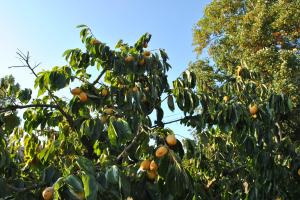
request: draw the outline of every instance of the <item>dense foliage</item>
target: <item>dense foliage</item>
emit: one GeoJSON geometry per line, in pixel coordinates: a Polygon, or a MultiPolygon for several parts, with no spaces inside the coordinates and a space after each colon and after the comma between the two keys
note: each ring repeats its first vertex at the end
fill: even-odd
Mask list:
{"type": "Polygon", "coordinates": [[[300,0],[279,0],[255,1],[242,0],[236,1],[221,0],[212,2],[206,9],[203,17],[194,28],[194,44],[197,53],[208,52],[210,60],[200,60],[194,63],[189,67],[196,73],[198,82],[197,88],[202,106],[199,111],[203,117],[195,124],[198,153],[194,157],[196,166],[195,173],[200,173],[199,182],[206,182],[206,193],[208,199],[297,199],[300,195],[300,147],[299,143],[300,117],[299,113],[300,105],[300,81],[299,77],[300,71],[300,24],[300,0]],[[252,115],[250,108],[253,104],[257,106],[257,113],[252,106],[252,115]]]}
{"type": "Polygon", "coordinates": [[[96,39],[88,27],[81,25],[80,35],[85,49],[69,49],[63,54],[69,64],[62,66],[56,66],[47,71],[35,72],[36,66],[31,66],[28,54],[18,53],[26,68],[30,70],[36,77],[34,84],[38,94],[36,98],[31,98],[32,93],[30,89],[21,90],[19,85],[15,83],[13,77],[6,77],[1,80],[1,103],[0,107],[1,121],[0,197],[8,199],[45,199],[112,199],[190,199],[194,197],[193,180],[181,163],[184,155],[183,146],[171,130],[164,128],[162,102],[166,101],[170,110],[174,111],[175,107],[174,97],[179,106],[188,117],[198,105],[199,100],[193,89],[196,85],[196,76],[188,71],[183,72],[181,77],[174,81],[172,89],[169,85],[166,72],[172,67],[168,64],[168,56],[164,50],[150,51],[146,50],[151,37],[151,34],[144,34],[132,47],[120,40],[114,50],[105,44],[96,39]],[[57,96],[58,91],[68,92],[65,88],[73,82],[79,86],[72,89],[73,98],[69,100],[62,96],[57,96]],[[25,109],[23,116],[23,123],[19,122],[17,109],[25,109]],[[152,112],[156,112],[156,118],[153,123],[149,116],[152,112]]]}
{"type": "Polygon", "coordinates": [[[167,54],[163,49],[148,50],[151,35],[146,33],[132,46],[120,40],[113,48],[98,40],[87,26],[80,25],[80,37],[85,49],[71,49],[63,52],[68,64],[37,73],[37,66],[31,66],[28,54],[17,52],[23,63],[20,70],[28,70],[35,76],[34,89],[38,95],[33,98],[31,89],[22,89],[11,76],[1,78],[0,86],[0,199],[88,199],[164,200],[237,199],[297,199],[300,195],[300,114],[299,76],[300,68],[299,40],[300,34],[300,1],[296,0],[235,0],[215,0],[206,8],[204,16],[194,28],[194,42],[197,53],[208,52],[208,60],[197,60],[170,85],[166,75],[170,67],[167,54]],[[164,127],[168,123],[163,116],[166,109],[173,111],[177,106],[185,117],[171,122],[179,122],[194,129],[194,140],[186,139],[179,141],[176,137],[176,131],[164,127]]]}

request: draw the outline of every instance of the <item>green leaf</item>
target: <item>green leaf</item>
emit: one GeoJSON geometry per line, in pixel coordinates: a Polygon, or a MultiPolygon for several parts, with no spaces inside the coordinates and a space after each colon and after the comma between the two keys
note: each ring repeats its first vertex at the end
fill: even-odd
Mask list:
{"type": "Polygon", "coordinates": [[[168,101],[167,101],[169,109],[172,111],[176,110],[175,109],[173,97],[174,96],[170,95],[168,97],[168,101]]]}
{"type": "Polygon", "coordinates": [[[109,123],[108,130],[107,128],[108,134],[108,136],[110,141],[113,146],[117,146],[117,138],[118,136],[112,121],[114,120],[111,119],[109,123]]]}
{"type": "Polygon", "coordinates": [[[120,174],[118,167],[115,165],[111,166],[106,172],[105,175],[107,182],[108,183],[114,185],[114,184],[118,184],[119,182],[119,175],[120,177],[119,172],[120,174]]]}
{"type": "Polygon", "coordinates": [[[119,40],[116,45],[115,48],[120,48],[123,44],[123,40],[119,40]]]}
{"type": "Polygon", "coordinates": [[[84,188],[84,192],[86,200],[93,200],[97,199],[98,185],[97,181],[96,181],[95,177],[90,174],[86,174],[84,173],[80,176],[82,176],[82,180],[84,188]]]}
{"type": "Polygon", "coordinates": [[[155,108],[156,110],[156,114],[157,118],[156,122],[158,125],[162,124],[162,120],[164,115],[164,112],[162,108],[161,107],[157,107],[155,108]]]}
{"type": "Polygon", "coordinates": [[[104,81],[109,84],[111,84],[113,79],[113,75],[111,71],[110,70],[106,70],[104,78],[104,81]]]}
{"type": "Polygon", "coordinates": [[[191,74],[189,70],[185,70],[187,71],[184,71],[182,76],[185,84],[185,86],[190,87],[191,86],[192,78],[191,74]]]}
{"type": "Polygon", "coordinates": [[[88,26],[84,24],[79,24],[81,25],[77,25],[76,28],[87,28],[88,26]]]}
{"type": "Polygon", "coordinates": [[[84,191],[83,184],[80,178],[74,175],[69,175],[69,176],[65,178],[65,182],[68,186],[69,187],[75,192],[82,192],[84,191]]]}
{"type": "Polygon", "coordinates": [[[31,98],[32,92],[32,90],[30,89],[25,88],[27,89],[22,90],[19,92],[17,97],[21,102],[26,104],[27,103],[28,103],[31,98]]]}
{"type": "Polygon", "coordinates": [[[20,120],[18,116],[17,117],[17,113],[11,113],[11,114],[4,116],[5,117],[1,120],[4,122],[4,127],[6,132],[10,132],[16,127],[20,124],[20,120]]]}
{"type": "Polygon", "coordinates": [[[120,118],[116,120],[112,120],[113,125],[115,130],[118,137],[119,142],[124,143],[122,142],[126,142],[126,140],[131,138],[132,134],[132,132],[130,128],[128,122],[123,119],[120,118]]]}
{"type": "Polygon", "coordinates": [[[193,157],[195,153],[195,147],[196,145],[194,141],[190,139],[184,139],[183,142],[184,146],[186,150],[186,155],[187,159],[189,159],[193,157]]]}
{"type": "Polygon", "coordinates": [[[84,157],[80,156],[76,161],[76,162],[80,168],[80,169],[86,173],[93,175],[95,174],[95,172],[94,165],[92,161],[84,157]]]}
{"type": "Polygon", "coordinates": [[[61,175],[59,171],[55,167],[51,166],[50,166],[46,168],[45,168],[43,172],[43,182],[47,183],[48,185],[52,185],[55,180],[57,180],[60,176],[61,175]]]}
{"type": "Polygon", "coordinates": [[[62,89],[63,88],[68,85],[70,80],[62,70],[58,70],[50,72],[49,77],[49,79],[50,89],[55,91],[56,90],[62,89]]]}
{"type": "Polygon", "coordinates": [[[100,120],[101,119],[95,118],[97,119],[90,119],[86,120],[82,123],[81,128],[80,130],[82,134],[87,136],[93,140],[97,140],[98,139],[100,135],[103,130],[103,125],[100,120]]]}
{"type": "Polygon", "coordinates": [[[55,190],[54,195],[54,199],[59,199],[61,198],[59,192],[58,192],[65,184],[65,179],[64,177],[60,177],[60,178],[56,180],[57,181],[53,184],[54,192],[55,190]]]}
{"type": "Polygon", "coordinates": [[[161,57],[162,57],[164,63],[165,62],[169,59],[169,58],[167,54],[164,49],[159,49],[161,57]]]}
{"type": "Polygon", "coordinates": [[[192,112],[194,109],[193,99],[191,93],[187,90],[185,90],[184,93],[184,103],[185,101],[184,110],[186,112],[192,112]]]}
{"type": "Polygon", "coordinates": [[[166,178],[167,174],[168,171],[170,166],[171,166],[170,157],[168,156],[164,156],[164,157],[160,159],[158,165],[159,163],[158,173],[161,177],[166,178]]]}
{"type": "Polygon", "coordinates": [[[40,96],[44,94],[47,90],[47,89],[49,82],[49,72],[45,71],[38,73],[38,76],[35,81],[35,88],[39,87],[38,96],[40,96]]]}

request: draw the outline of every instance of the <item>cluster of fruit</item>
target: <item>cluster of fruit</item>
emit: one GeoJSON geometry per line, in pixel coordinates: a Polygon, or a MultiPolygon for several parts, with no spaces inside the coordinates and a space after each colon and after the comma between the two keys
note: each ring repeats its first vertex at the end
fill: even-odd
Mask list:
{"type": "MultiPolygon", "coordinates": [[[[251,117],[256,118],[257,118],[258,108],[259,107],[255,104],[250,104],[249,107],[249,111],[251,115],[251,117]]],[[[225,96],[224,95],[223,100],[226,104],[229,100],[229,97],[228,96],[225,96]]]]}
{"type": "MultiPolygon", "coordinates": [[[[159,167],[157,163],[153,160],[145,159],[147,160],[143,160],[140,165],[140,170],[147,171],[147,177],[150,181],[154,181],[157,177],[158,173],[157,172],[158,167],[159,167]]],[[[176,138],[173,134],[166,136],[166,142],[168,146],[164,145],[158,147],[155,152],[155,156],[159,159],[165,156],[169,151],[168,145],[170,147],[175,146],[177,142],[176,138]]]]}
{"type": "Polygon", "coordinates": [[[251,115],[253,118],[257,118],[257,116],[258,108],[256,104],[252,104],[254,105],[249,105],[249,111],[251,115]]]}
{"type": "MultiPolygon", "coordinates": [[[[149,57],[151,54],[149,51],[144,51],[143,54],[143,58],[141,58],[138,62],[139,65],[142,66],[145,64],[145,58],[149,57]]],[[[125,59],[125,61],[126,63],[130,63],[134,61],[135,60],[134,56],[130,55],[128,55],[125,59]]]]}
{"type": "MultiPolygon", "coordinates": [[[[255,104],[250,104],[249,107],[249,111],[251,115],[251,117],[256,118],[257,118],[258,106],[255,104]]],[[[238,78],[242,79],[241,78],[241,73],[243,69],[241,66],[238,66],[236,72],[237,79],[238,78]]],[[[226,104],[230,99],[230,97],[226,95],[223,98],[223,100],[226,104]]]]}
{"type": "MultiPolygon", "coordinates": [[[[71,90],[72,95],[77,96],[78,96],[81,102],[86,102],[88,100],[88,96],[86,92],[82,91],[81,88],[77,87],[71,90]]],[[[109,93],[109,90],[107,88],[103,88],[101,91],[101,93],[100,93],[102,97],[106,97],[109,93]]]]}
{"type": "Polygon", "coordinates": [[[83,92],[79,87],[77,87],[73,89],[72,88],[71,92],[74,96],[78,96],[81,102],[86,102],[88,99],[87,93],[83,92]]]}

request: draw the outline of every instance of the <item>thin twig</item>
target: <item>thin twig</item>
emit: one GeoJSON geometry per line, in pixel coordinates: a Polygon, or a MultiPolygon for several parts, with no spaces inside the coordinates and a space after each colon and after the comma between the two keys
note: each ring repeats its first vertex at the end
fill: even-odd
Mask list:
{"type": "Polygon", "coordinates": [[[156,103],[154,106],[155,107],[162,103],[164,101],[170,96],[172,95],[170,94],[168,94],[165,98],[156,103]]]}
{"type": "Polygon", "coordinates": [[[226,175],[232,175],[237,172],[241,169],[245,168],[246,167],[247,167],[246,163],[245,165],[242,165],[232,169],[226,172],[225,171],[223,175],[225,176],[226,175]]]}
{"type": "Polygon", "coordinates": [[[77,79],[84,83],[85,83],[89,82],[85,80],[76,76],[71,76],[71,78],[77,79]]]}
{"type": "MultiPolygon", "coordinates": [[[[57,106],[57,108],[66,119],[70,125],[72,128],[74,124],[74,122],[71,116],[67,114],[59,104],[57,100],[55,98],[53,94],[49,88],[47,86],[46,89],[48,91],[49,95],[53,101],[54,101],[57,106]]],[[[18,48],[19,53],[18,51],[17,53],[20,57],[25,63],[26,65],[34,75],[36,77],[38,77],[39,76],[35,73],[34,68],[32,68],[29,62],[30,56],[28,51],[26,56],[22,51],[21,52],[18,48]]]]}
{"type": "Polygon", "coordinates": [[[23,65],[25,66],[10,66],[7,68],[27,68],[27,66],[23,65]]]}
{"type": "MultiPolygon", "coordinates": [[[[174,120],[167,122],[162,123],[165,125],[177,122],[182,120],[183,119],[185,118],[181,118],[179,119],[174,120]]],[[[159,126],[157,125],[155,125],[150,128],[155,128],[159,126]]]]}

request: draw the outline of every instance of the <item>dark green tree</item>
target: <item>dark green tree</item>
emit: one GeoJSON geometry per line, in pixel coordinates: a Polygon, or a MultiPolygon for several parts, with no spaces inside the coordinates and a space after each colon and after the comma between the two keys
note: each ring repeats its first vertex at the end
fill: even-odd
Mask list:
{"type": "Polygon", "coordinates": [[[198,22],[194,28],[194,40],[195,50],[199,55],[205,51],[210,56],[205,60],[200,60],[194,63],[190,67],[196,74],[198,82],[197,87],[200,99],[199,117],[187,122],[195,128],[195,136],[199,142],[188,141],[193,151],[189,159],[194,165],[189,167],[194,176],[200,173],[198,187],[202,191],[199,195],[199,199],[298,199],[300,195],[300,113],[300,81],[299,77],[300,71],[300,0],[268,0],[264,1],[256,0],[214,0],[206,7],[204,16],[198,22]]]}

